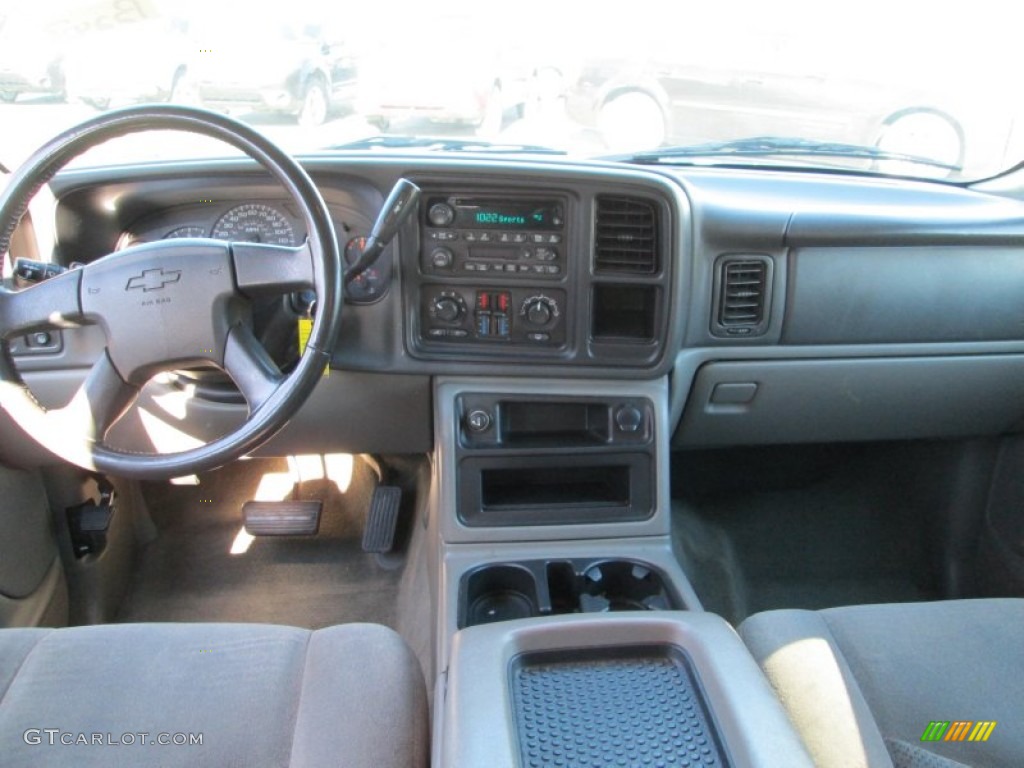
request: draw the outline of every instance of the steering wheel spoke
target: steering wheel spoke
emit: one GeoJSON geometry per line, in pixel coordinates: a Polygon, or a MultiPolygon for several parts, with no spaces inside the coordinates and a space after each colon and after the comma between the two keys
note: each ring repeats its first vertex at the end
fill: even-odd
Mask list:
{"type": "Polygon", "coordinates": [[[0,288],[0,337],[7,338],[38,329],[76,327],[84,321],[80,298],[81,270],[71,270],[29,287],[16,291],[0,288]]]}
{"type": "Polygon", "coordinates": [[[273,295],[314,289],[314,273],[312,253],[308,241],[301,246],[292,247],[264,244],[233,242],[231,248],[238,291],[249,296],[273,295]]]}
{"type": "Polygon", "coordinates": [[[242,393],[249,406],[250,412],[256,411],[273,394],[285,378],[266,350],[246,324],[232,326],[226,341],[223,367],[242,393]]]}
{"type": "Polygon", "coordinates": [[[68,429],[94,442],[102,442],[107,432],[125,413],[138,397],[139,389],[122,378],[111,362],[108,353],[104,353],[93,366],[86,378],[67,406],[48,413],[54,420],[67,425],[68,429]]]}

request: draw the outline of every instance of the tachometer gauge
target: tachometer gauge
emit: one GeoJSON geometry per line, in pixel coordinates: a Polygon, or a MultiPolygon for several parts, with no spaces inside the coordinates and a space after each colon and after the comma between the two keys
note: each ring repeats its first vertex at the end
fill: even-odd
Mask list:
{"type": "MultiPolygon", "coordinates": [[[[347,299],[355,303],[371,303],[382,297],[386,291],[388,280],[383,270],[390,268],[382,256],[376,263],[364,271],[353,280],[345,286],[345,295],[347,299]]],[[[366,244],[367,237],[354,237],[348,241],[345,248],[344,257],[346,265],[354,264],[362,254],[366,244]]]]}
{"type": "Polygon", "coordinates": [[[205,227],[190,225],[185,225],[172,230],[163,236],[163,239],[190,238],[199,238],[207,236],[207,231],[205,227]]]}
{"type": "Polygon", "coordinates": [[[281,211],[270,205],[259,203],[247,203],[232,208],[219,219],[213,229],[212,237],[224,240],[291,246],[299,245],[292,225],[281,211]]]}

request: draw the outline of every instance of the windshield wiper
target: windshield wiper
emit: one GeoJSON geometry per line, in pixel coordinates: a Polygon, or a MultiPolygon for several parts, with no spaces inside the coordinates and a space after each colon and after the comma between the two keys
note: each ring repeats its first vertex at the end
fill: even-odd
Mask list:
{"type": "Polygon", "coordinates": [[[565,155],[565,151],[540,145],[488,141],[474,138],[466,139],[441,137],[380,135],[326,147],[330,150],[376,150],[399,149],[420,149],[430,151],[454,151],[492,153],[529,154],[552,154],[565,155]]]}
{"type": "Polygon", "coordinates": [[[925,157],[887,151],[877,147],[837,142],[826,142],[800,138],[764,136],[728,141],[662,148],[606,158],[620,161],[641,164],[669,163],[703,157],[732,157],[806,156],[823,157],[860,158],[880,161],[913,163],[959,172],[961,167],[925,157]]]}

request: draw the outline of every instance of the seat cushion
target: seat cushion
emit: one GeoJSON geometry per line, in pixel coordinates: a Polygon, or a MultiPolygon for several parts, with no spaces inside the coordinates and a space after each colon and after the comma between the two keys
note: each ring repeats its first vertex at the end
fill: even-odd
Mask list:
{"type": "Polygon", "coordinates": [[[984,599],[928,603],[852,606],[815,612],[794,610],[770,611],[749,617],[738,630],[773,684],[818,766],[969,766],[1024,766],[1024,599],[984,599]],[[932,721],[997,722],[987,741],[921,741],[932,721]]]}
{"type": "Polygon", "coordinates": [[[241,624],[128,624],[50,630],[14,629],[0,631],[0,738],[5,766],[69,765],[86,766],[135,765],[190,766],[423,766],[428,754],[426,694],[423,678],[415,659],[397,633],[378,625],[348,624],[314,631],[282,626],[241,624]]]}

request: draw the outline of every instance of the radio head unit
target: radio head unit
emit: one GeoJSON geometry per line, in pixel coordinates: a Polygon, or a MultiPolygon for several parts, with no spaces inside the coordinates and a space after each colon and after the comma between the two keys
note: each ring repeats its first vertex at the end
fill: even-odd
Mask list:
{"type": "Polygon", "coordinates": [[[424,207],[421,268],[424,274],[450,276],[475,276],[481,273],[533,280],[561,280],[566,271],[565,257],[566,207],[563,200],[548,198],[448,195],[435,194],[428,197],[424,207]]]}

